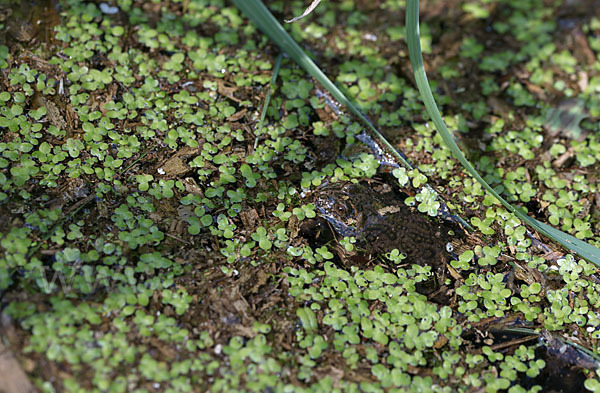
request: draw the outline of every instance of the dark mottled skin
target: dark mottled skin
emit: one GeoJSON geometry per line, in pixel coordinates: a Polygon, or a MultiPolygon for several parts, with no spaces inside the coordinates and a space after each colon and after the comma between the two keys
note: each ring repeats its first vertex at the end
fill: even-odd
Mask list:
{"type": "Polygon", "coordinates": [[[388,252],[395,248],[407,255],[407,261],[425,265],[438,266],[448,259],[447,243],[452,239],[448,232],[454,228],[451,224],[443,222],[412,209],[390,193],[382,194],[375,191],[370,187],[359,184],[347,183],[337,183],[323,187],[318,193],[315,204],[320,215],[329,222],[336,232],[341,236],[354,236],[361,245],[369,251],[380,252],[388,252]]]}

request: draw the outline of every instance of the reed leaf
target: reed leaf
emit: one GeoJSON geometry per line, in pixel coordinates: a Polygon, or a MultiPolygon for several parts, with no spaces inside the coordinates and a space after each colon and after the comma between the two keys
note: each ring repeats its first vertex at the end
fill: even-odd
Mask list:
{"type": "Polygon", "coordinates": [[[406,32],[410,59],[417,85],[425,105],[426,109],[443,140],[450,149],[455,157],[472,176],[506,208],[536,230],[593,263],[600,267],[600,249],[529,216],[506,201],[485,181],[465,157],[453,139],[442,118],[432,94],[424,68],[420,44],[419,25],[419,0],[407,0],[406,19],[406,32]]]}
{"type": "Polygon", "coordinates": [[[303,68],[316,80],[340,103],[344,105],[365,124],[369,128],[382,144],[386,146],[389,150],[402,164],[408,168],[413,168],[381,134],[366,117],[338,88],[319,68],[306,54],[273,16],[260,0],[233,0],[233,3],[262,31],[297,63],[303,68]]]}
{"type": "MultiPolygon", "coordinates": [[[[430,89],[424,68],[419,39],[419,0],[407,0],[406,21],[407,38],[411,63],[418,87],[424,101],[426,109],[443,140],[463,167],[511,212],[539,232],[600,267],[600,249],[531,217],[516,208],[506,201],[488,185],[466,158],[454,141],[441,116],[430,89]]],[[[273,16],[260,0],[232,0],[235,5],[264,33],[326,89],[337,101],[344,105],[365,124],[399,161],[408,168],[412,167],[379,132],[366,117],[337,87],[304,52],[273,16]]]]}

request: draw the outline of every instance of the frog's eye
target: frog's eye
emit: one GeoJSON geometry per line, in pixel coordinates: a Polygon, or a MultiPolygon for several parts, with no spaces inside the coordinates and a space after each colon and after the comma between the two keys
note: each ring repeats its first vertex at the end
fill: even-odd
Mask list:
{"type": "Polygon", "coordinates": [[[337,214],[341,215],[345,214],[347,209],[345,205],[341,204],[339,204],[335,206],[335,210],[337,214]]]}

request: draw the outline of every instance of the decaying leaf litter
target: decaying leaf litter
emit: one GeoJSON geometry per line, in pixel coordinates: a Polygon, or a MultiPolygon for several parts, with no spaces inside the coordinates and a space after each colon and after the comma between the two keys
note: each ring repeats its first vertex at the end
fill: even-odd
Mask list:
{"type": "MultiPolygon", "coordinates": [[[[363,128],[346,113],[337,114],[317,92],[319,87],[288,59],[283,60],[262,132],[255,131],[278,52],[229,3],[200,1],[162,3],[121,1],[95,4],[69,1],[39,3],[30,14],[20,3],[2,9],[0,123],[2,130],[1,155],[2,275],[3,337],[34,384],[42,391],[98,391],[369,390],[500,390],[597,389],[594,359],[584,349],[595,350],[598,323],[596,268],[551,245],[543,246],[528,237],[524,228],[456,166],[429,123],[411,76],[403,30],[404,10],[394,2],[322,2],[310,17],[289,27],[292,34],[421,172],[385,173],[369,149],[354,147],[363,128]],[[421,188],[426,180],[455,213],[468,221],[490,245],[477,244],[448,263],[441,283],[447,302],[429,299],[417,289],[432,276],[430,267],[404,263],[400,254],[372,255],[351,239],[338,239],[318,216],[312,199],[325,183],[353,180],[392,192],[424,212],[438,207],[421,188]],[[56,30],[35,22],[39,15],[51,15],[56,30]],[[337,248],[353,248],[356,256],[346,261],[337,248]]],[[[423,3],[421,32],[426,66],[445,119],[479,171],[508,200],[525,206],[538,219],[597,245],[597,159],[599,18],[591,1],[577,6],[510,2],[423,3]],[[552,112],[566,109],[570,102],[584,102],[580,133],[568,120],[558,133],[552,112]]],[[[306,3],[269,2],[279,21],[303,13],[306,3]]]]}

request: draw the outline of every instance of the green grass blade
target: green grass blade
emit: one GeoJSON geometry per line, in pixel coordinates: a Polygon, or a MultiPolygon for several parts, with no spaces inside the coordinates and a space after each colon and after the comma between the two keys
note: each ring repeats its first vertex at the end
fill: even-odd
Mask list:
{"type": "Polygon", "coordinates": [[[281,65],[282,59],[282,53],[280,53],[277,58],[270,83],[269,89],[266,96],[261,115],[258,125],[256,129],[256,135],[254,145],[254,149],[258,148],[257,147],[259,135],[262,130],[264,120],[270,103],[270,99],[272,94],[281,65]]]}
{"type": "Polygon", "coordinates": [[[483,187],[501,202],[505,207],[516,215],[523,221],[541,233],[600,267],[600,249],[572,236],[554,228],[527,215],[514,207],[506,201],[490,186],[484,180],[465,157],[454,141],[441,116],[432,94],[424,68],[420,44],[419,27],[419,0],[407,0],[406,25],[407,39],[410,59],[417,85],[429,114],[442,138],[457,159],[470,174],[481,183],[483,187]]]}
{"type": "MultiPolygon", "coordinates": [[[[418,0],[408,0],[407,5],[407,31],[411,61],[419,89],[424,99],[426,107],[443,139],[455,156],[467,170],[473,176],[508,209],[525,222],[546,236],[599,266],[600,266],[600,249],[528,216],[515,208],[498,195],[483,179],[466,159],[453,140],[444,123],[431,93],[423,66],[418,33],[418,0]]],[[[329,91],[331,95],[365,123],[374,134],[396,157],[406,167],[411,168],[410,164],[400,155],[357,108],[327,77],[303,51],[276,20],[260,0],[233,0],[234,4],[275,43],[329,91]]]]}
{"type": "Polygon", "coordinates": [[[317,66],[304,52],[273,16],[260,0],[232,0],[236,7],[240,10],[262,31],[327,90],[337,101],[344,105],[365,124],[399,161],[408,168],[413,168],[380,133],[360,111],[317,66]]]}

